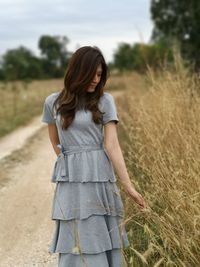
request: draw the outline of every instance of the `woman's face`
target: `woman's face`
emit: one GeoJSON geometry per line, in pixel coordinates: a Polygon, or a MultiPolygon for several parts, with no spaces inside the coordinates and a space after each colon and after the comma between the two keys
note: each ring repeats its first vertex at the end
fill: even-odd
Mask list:
{"type": "Polygon", "coordinates": [[[102,73],[102,67],[100,63],[97,68],[96,73],[89,87],[88,86],[87,92],[94,92],[97,85],[100,81],[102,73]]]}

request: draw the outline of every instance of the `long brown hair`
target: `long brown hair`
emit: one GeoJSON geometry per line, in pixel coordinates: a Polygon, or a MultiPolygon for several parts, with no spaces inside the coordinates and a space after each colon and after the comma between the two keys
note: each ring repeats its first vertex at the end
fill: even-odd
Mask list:
{"type": "Polygon", "coordinates": [[[64,87],[56,99],[54,105],[56,108],[56,114],[60,113],[61,119],[61,123],[62,129],[67,129],[74,119],[76,110],[82,107],[91,111],[93,121],[98,124],[102,122],[102,112],[98,108],[98,102],[104,91],[104,87],[106,83],[108,76],[108,70],[107,65],[101,51],[98,47],[94,46],[84,46],[75,51],[68,64],[64,78],[64,87]],[[91,83],[95,75],[97,67],[100,63],[102,68],[102,73],[100,81],[97,85],[94,92],[87,92],[88,87],[91,83]]]}

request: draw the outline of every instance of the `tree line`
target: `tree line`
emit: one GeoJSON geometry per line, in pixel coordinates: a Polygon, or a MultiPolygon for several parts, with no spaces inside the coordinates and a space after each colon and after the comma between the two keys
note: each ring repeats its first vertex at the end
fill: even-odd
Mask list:
{"type": "MultiPolygon", "coordinates": [[[[69,60],[72,54],[73,53],[67,50],[68,38],[64,36],[53,36],[45,35],[40,37],[38,44],[40,51],[41,57],[36,57],[31,50],[23,46],[13,49],[8,50],[1,58],[0,71],[0,80],[6,80],[4,81],[13,80],[40,79],[59,78],[63,77],[69,60]]],[[[129,70],[134,70],[143,72],[148,64],[156,69],[165,60],[170,60],[172,57],[170,49],[160,42],[155,44],[142,44],[138,43],[133,45],[126,43],[119,44],[114,54],[114,58],[112,62],[108,62],[108,66],[110,70],[117,69],[120,71],[129,70]]]]}
{"type": "Polygon", "coordinates": [[[189,0],[191,1],[183,0],[151,0],[151,4],[150,8],[151,18],[154,24],[154,25],[149,45],[139,44],[121,44],[115,54],[113,64],[120,69],[128,69],[132,70],[145,71],[148,66],[155,69],[160,68],[160,66],[166,65],[171,66],[174,60],[174,54],[178,52],[181,56],[185,65],[191,69],[196,71],[200,71],[200,55],[199,51],[200,47],[200,0],[189,0]]]}
{"type": "Polygon", "coordinates": [[[63,76],[69,59],[72,53],[67,50],[67,44],[69,41],[67,37],[63,36],[54,36],[44,35],[39,38],[38,45],[40,51],[41,57],[35,56],[32,51],[24,46],[21,46],[15,49],[11,49],[7,50],[5,54],[1,56],[0,69],[0,80],[18,80],[35,79],[39,79],[58,78],[63,76]]]}

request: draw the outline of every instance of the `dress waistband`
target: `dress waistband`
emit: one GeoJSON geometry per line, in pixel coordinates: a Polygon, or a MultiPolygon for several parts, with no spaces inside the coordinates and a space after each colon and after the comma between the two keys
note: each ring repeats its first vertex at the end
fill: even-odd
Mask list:
{"type": "Polygon", "coordinates": [[[57,147],[60,148],[62,154],[67,154],[79,152],[86,151],[101,150],[104,149],[104,148],[103,144],[97,144],[81,145],[70,145],[65,148],[63,145],[59,144],[58,143],[57,147]]]}

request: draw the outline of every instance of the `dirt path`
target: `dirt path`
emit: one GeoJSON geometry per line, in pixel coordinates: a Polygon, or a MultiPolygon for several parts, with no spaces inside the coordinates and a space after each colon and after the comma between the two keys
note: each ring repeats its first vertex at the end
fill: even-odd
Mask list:
{"type": "Polygon", "coordinates": [[[1,205],[0,214],[1,219],[0,224],[0,230],[1,234],[0,239],[0,266],[4,267],[20,267],[24,266],[29,267],[56,266],[56,255],[51,257],[47,250],[54,226],[54,222],[50,220],[51,202],[54,190],[54,184],[50,183],[49,180],[55,156],[50,147],[50,144],[47,138],[47,128],[42,128],[35,136],[31,138],[26,146],[22,149],[18,160],[14,155],[6,160],[11,169],[8,174],[8,182],[1,188],[0,201],[1,205]],[[12,165],[13,157],[15,159],[12,165]]]}
{"type": "Polygon", "coordinates": [[[38,117],[33,118],[30,123],[29,123],[25,126],[21,126],[11,133],[0,139],[0,159],[1,159],[7,156],[11,155],[14,150],[22,148],[25,144],[26,140],[39,130],[42,126],[40,119],[41,119],[40,116],[36,116],[38,117]]]}
{"type": "MultiPolygon", "coordinates": [[[[50,178],[56,156],[52,149],[48,136],[47,127],[41,127],[41,120],[37,118],[33,120],[32,131],[21,129],[21,134],[17,131],[12,133],[13,142],[12,146],[7,146],[10,152],[6,154],[6,143],[9,144],[9,137],[4,138],[5,144],[1,139],[0,145],[4,147],[4,155],[10,155],[0,160],[0,234],[0,267],[57,267],[57,254],[50,255],[47,251],[52,238],[54,227],[54,223],[51,219],[51,208],[55,185],[50,182],[50,178]],[[20,147],[17,143],[15,147],[15,144],[18,139],[23,140],[20,147]],[[19,149],[12,153],[15,149],[19,149]]],[[[122,94],[117,92],[113,94],[116,98],[122,94]]]]}

